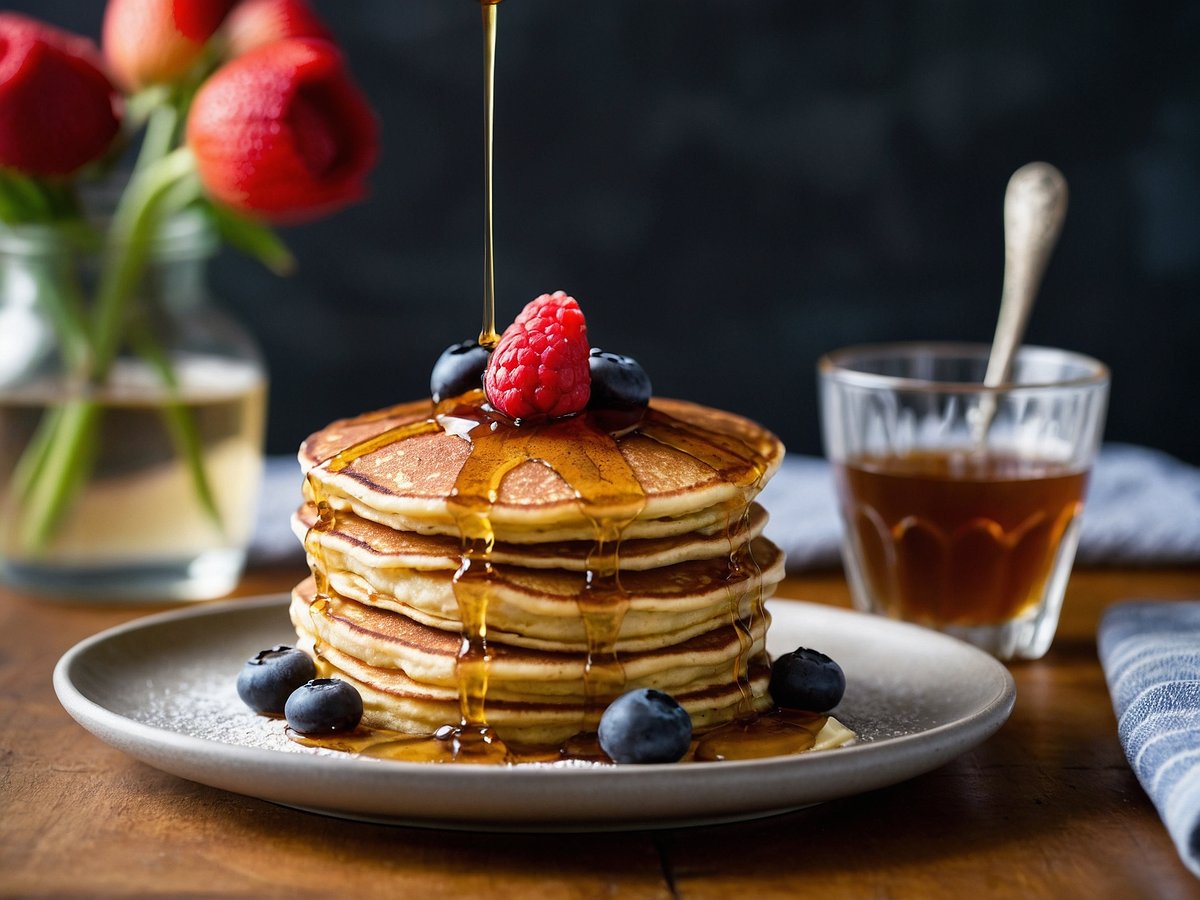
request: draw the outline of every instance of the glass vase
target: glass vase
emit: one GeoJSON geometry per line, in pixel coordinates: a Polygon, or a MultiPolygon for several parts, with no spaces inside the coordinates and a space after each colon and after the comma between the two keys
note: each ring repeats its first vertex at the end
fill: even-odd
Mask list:
{"type": "Polygon", "coordinates": [[[141,278],[123,303],[110,360],[100,377],[85,364],[94,349],[63,321],[92,325],[100,314],[87,301],[95,285],[96,255],[76,252],[58,231],[31,227],[0,230],[0,579],[20,590],[82,600],[206,599],[230,592],[241,575],[251,534],[262,473],[266,380],[260,349],[249,333],[215,306],[206,285],[206,268],[218,245],[201,216],[182,216],[165,223],[149,242],[141,278]]]}

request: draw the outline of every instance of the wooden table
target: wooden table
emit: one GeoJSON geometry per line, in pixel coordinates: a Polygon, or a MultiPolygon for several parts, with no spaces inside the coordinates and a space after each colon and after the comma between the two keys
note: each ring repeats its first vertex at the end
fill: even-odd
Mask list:
{"type": "MultiPolygon", "coordinates": [[[[59,706],[50,684],[57,658],[79,639],[154,609],[63,605],[0,591],[0,895],[40,896],[157,895],[396,897],[798,897],[1200,897],[1200,882],[1187,871],[1122,755],[1093,640],[1098,617],[1107,604],[1123,597],[1200,597],[1200,569],[1076,571],[1054,648],[1044,660],[1012,666],[1018,689],[1015,711],[1004,727],[985,744],[933,772],[883,790],[752,823],[654,832],[571,835],[476,834],[360,824],[307,814],[188,782],[152,769],[106,746],[76,725],[59,706]]],[[[847,592],[839,571],[789,578],[781,595],[846,606],[847,592]]],[[[251,571],[239,594],[283,591],[299,578],[299,568],[251,571]]]]}

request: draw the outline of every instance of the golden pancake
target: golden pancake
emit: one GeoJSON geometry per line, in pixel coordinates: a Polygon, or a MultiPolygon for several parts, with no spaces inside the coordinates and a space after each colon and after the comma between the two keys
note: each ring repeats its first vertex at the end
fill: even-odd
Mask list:
{"type": "MultiPolygon", "coordinates": [[[[612,603],[621,620],[615,648],[623,652],[667,646],[711,629],[772,594],[784,575],[784,554],[764,537],[752,541],[746,564],[737,576],[730,575],[728,557],[680,563],[663,569],[621,573],[619,595],[588,597],[586,573],[494,565],[487,610],[488,635],[513,646],[586,652],[590,644],[586,616],[590,603],[612,603]]],[[[426,625],[459,633],[462,629],[461,611],[450,571],[371,567],[356,557],[326,550],[320,563],[332,589],[341,595],[380,608],[400,612],[426,625]]]]}
{"type": "MultiPolygon", "coordinates": [[[[291,616],[298,632],[308,637],[328,657],[332,649],[373,668],[395,670],[440,698],[456,698],[458,685],[456,665],[461,642],[456,634],[425,626],[401,614],[375,608],[342,597],[329,596],[314,604],[314,586],[310,579],[294,589],[291,616]]],[[[745,675],[745,660],[762,651],[769,620],[764,613],[751,620],[725,624],[678,644],[654,650],[621,654],[618,661],[627,687],[655,687],[670,692],[676,689],[693,690],[736,681],[745,675]]],[[[588,654],[566,651],[546,651],[512,647],[489,640],[489,706],[493,699],[557,698],[558,702],[579,703],[595,685],[588,683],[588,654]]]]}
{"type": "MultiPolygon", "coordinates": [[[[620,690],[651,686],[671,693],[691,715],[698,732],[769,707],[769,667],[763,648],[767,620],[748,626],[750,636],[731,626],[660,653],[634,654],[623,659],[626,685],[590,695],[585,680],[586,660],[578,654],[539,653],[494,647],[486,708],[489,725],[507,741],[531,744],[555,743],[595,728],[603,708],[620,690]]],[[[459,642],[447,633],[421,627],[402,616],[384,613],[338,597],[313,605],[304,584],[295,592],[292,609],[301,648],[318,658],[322,677],[342,677],[358,688],[364,699],[364,724],[411,734],[430,734],[445,724],[458,721],[461,714],[455,666],[459,642]]]]}
{"type": "Polygon", "coordinates": [[[479,417],[431,419],[431,403],[420,401],[334,423],[306,439],[299,452],[308,498],[403,531],[459,536],[461,521],[450,499],[462,490],[464,470],[473,465],[495,479],[494,498],[487,507],[487,522],[497,541],[519,543],[596,539],[598,522],[633,516],[621,529],[625,539],[664,537],[730,523],[777,468],[783,456],[783,445],[769,431],[742,417],[682,401],[656,399],[637,430],[615,438],[592,427],[584,416],[516,428],[479,417]],[[503,465],[494,466],[478,450],[485,443],[503,465]],[[641,494],[633,497],[627,483],[641,494]]]}
{"type": "MultiPolygon", "coordinates": [[[[325,676],[342,678],[357,688],[364,701],[364,725],[416,735],[430,735],[448,723],[459,721],[461,713],[457,697],[437,698],[422,690],[408,692],[403,678],[397,678],[395,672],[365,666],[334,651],[323,667],[325,676]]],[[[580,733],[595,731],[602,710],[583,703],[576,705],[528,701],[501,701],[488,698],[488,725],[509,744],[557,745],[580,733]]],[[[771,674],[765,657],[755,663],[749,685],[753,699],[748,705],[741,690],[736,684],[674,695],[676,700],[688,711],[696,731],[701,732],[750,713],[763,711],[772,705],[766,689],[771,674]]],[[[310,652],[312,648],[301,640],[300,647],[310,652]]]]}
{"type": "MultiPolygon", "coordinates": [[[[421,534],[396,530],[348,512],[341,512],[331,527],[314,532],[312,536],[328,553],[337,552],[357,559],[361,564],[377,569],[457,569],[461,563],[462,542],[459,536],[421,534]]],[[[746,515],[738,518],[728,527],[723,523],[681,535],[656,539],[622,540],[617,565],[621,571],[644,571],[688,561],[726,557],[762,533],[768,520],[766,509],[752,502],[746,515]]],[[[595,545],[593,540],[526,544],[496,543],[491,553],[492,563],[540,569],[550,568],[576,572],[586,572],[588,559],[595,545]]],[[[319,518],[312,503],[305,503],[292,519],[293,532],[302,543],[319,518]]]]}

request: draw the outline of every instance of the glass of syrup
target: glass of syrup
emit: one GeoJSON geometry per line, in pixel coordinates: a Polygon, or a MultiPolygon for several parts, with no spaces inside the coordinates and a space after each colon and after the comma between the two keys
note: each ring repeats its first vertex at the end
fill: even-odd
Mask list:
{"type": "Polygon", "coordinates": [[[1108,368],[1092,358],[1062,350],[1026,346],[1018,352],[1009,381],[993,388],[983,386],[990,346],[979,344],[897,343],[852,347],[826,354],[818,363],[824,444],[834,473],[843,527],[843,557],[854,603],[858,608],[935,628],[968,641],[1002,659],[1041,657],[1051,645],[1075,552],[1089,474],[1101,441],[1109,381],[1108,368]]]}

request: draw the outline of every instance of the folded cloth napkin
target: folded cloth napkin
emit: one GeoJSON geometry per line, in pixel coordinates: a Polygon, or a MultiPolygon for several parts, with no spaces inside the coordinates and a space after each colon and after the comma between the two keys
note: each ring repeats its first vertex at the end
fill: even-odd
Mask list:
{"type": "MultiPolygon", "coordinates": [[[[1200,562],[1200,470],[1160,451],[1132,445],[1108,444],[1103,447],[1092,472],[1084,514],[1077,560],[1084,564],[1126,565],[1185,564],[1200,562]]],[[[789,456],[759,499],[772,515],[766,534],[785,551],[790,571],[837,565],[839,560],[840,522],[829,465],[819,458],[789,456]]]]}
{"type": "Polygon", "coordinates": [[[1134,772],[1158,810],[1186,866],[1200,877],[1200,601],[1127,602],[1118,603],[1106,610],[1099,627],[1098,648],[1118,722],[1118,736],[1134,772]]]}

